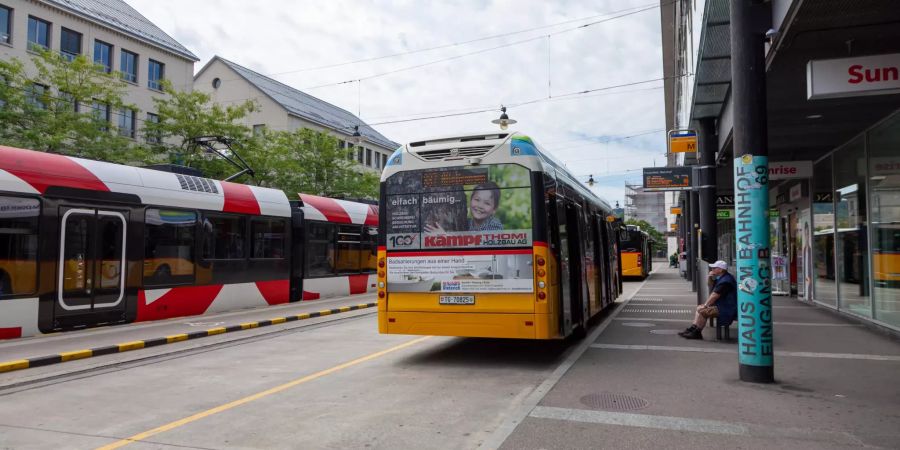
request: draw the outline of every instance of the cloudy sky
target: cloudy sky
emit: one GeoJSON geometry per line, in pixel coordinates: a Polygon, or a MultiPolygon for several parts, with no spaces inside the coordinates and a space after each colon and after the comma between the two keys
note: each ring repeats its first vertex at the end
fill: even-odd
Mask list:
{"type": "Polygon", "coordinates": [[[666,164],[662,80],[662,67],[658,0],[458,0],[454,1],[372,0],[258,0],[250,3],[244,0],[125,0],[201,58],[196,71],[217,54],[356,113],[390,139],[402,143],[431,136],[462,132],[498,130],[490,121],[498,117],[500,104],[508,105],[508,115],[519,122],[511,128],[527,133],[562,160],[573,174],[584,180],[592,174],[598,183],[593,189],[612,203],[623,200],[624,181],[640,182],[640,167],[666,164]],[[494,111],[423,120],[396,122],[409,119],[490,109],[494,111]]]}

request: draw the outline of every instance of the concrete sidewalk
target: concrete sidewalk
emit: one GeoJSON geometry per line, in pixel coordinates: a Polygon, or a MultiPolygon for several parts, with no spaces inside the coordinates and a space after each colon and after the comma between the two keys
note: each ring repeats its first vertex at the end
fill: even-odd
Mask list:
{"type": "MultiPolygon", "coordinates": [[[[714,329],[706,328],[703,341],[686,340],[675,334],[690,325],[697,299],[674,269],[658,268],[627,305],[614,314],[610,325],[505,441],[503,448],[832,448],[865,447],[900,448],[900,342],[829,312],[786,297],[774,297],[776,384],[766,385],[739,382],[737,342],[716,342],[714,329]]],[[[736,323],[730,333],[737,337],[736,323]]]]}

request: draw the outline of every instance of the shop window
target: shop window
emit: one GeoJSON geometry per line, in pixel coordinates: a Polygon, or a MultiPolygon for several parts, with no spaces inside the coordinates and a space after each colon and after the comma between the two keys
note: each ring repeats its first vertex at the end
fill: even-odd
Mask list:
{"type": "Polygon", "coordinates": [[[866,212],[865,146],[864,136],[860,136],[836,151],[833,156],[835,219],[836,225],[835,246],[839,307],[855,314],[871,317],[871,299],[869,291],[868,272],[869,259],[867,253],[868,244],[866,212]]]}
{"type": "Polygon", "coordinates": [[[244,253],[245,231],[243,218],[231,216],[207,216],[204,225],[205,237],[203,249],[203,259],[244,259],[244,253]]]}
{"type": "Polygon", "coordinates": [[[251,233],[252,237],[251,248],[251,258],[283,259],[285,255],[285,235],[286,225],[284,219],[277,219],[259,218],[251,221],[251,233]]]}
{"type": "Polygon", "coordinates": [[[5,196],[0,196],[0,299],[16,295],[32,294],[36,292],[37,276],[38,223],[40,208],[40,202],[36,199],[5,196]]]}
{"type": "Polygon", "coordinates": [[[150,208],[146,210],[145,223],[145,248],[143,272],[145,285],[189,284],[193,282],[195,270],[194,246],[196,233],[197,213],[189,211],[158,209],[150,208]]]}
{"type": "Polygon", "coordinates": [[[874,318],[880,321],[896,327],[900,327],[900,159],[897,154],[900,147],[900,114],[896,114],[868,133],[868,156],[869,198],[871,249],[871,268],[873,287],[872,296],[874,303],[874,318]]]}
{"type": "Polygon", "coordinates": [[[305,228],[306,268],[305,274],[310,277],[332,276],[335,271],[335,245],[334,241],[335,233],[335,227],[333,224],[308,221],[305,228]]]}
{"type": "Polygon", "coordinates": [[[832,157],[828,156],[815,164],[813,184],[814,189],[813,208],[813,247],[812,251],[814,263],[813,270],[813,298],[817,301],[830,306],[837,307],[837,292],[835,263],[834,198],[832,180],[832,157]]]}

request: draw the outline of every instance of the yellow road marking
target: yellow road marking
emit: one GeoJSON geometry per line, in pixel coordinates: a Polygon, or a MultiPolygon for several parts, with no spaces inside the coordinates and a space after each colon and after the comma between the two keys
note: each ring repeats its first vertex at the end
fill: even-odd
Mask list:
{"type": "Polygon", "coordinates": [[[119,351],[121,352],[133,350],[140,349],[144,348],[144,341],[134,341],[125,343],[118,344],[119,351]]]}
{"type": "Polygon", "coordinates": [[[186,334],[179,334],[175,335],[167,336],[167,343],[171,343],[183,341],[188,340],[188,335],[186,334]]]}
{"type": "Polygon", "coordinates": [[[299,320],[305,320],[310,318],[310,314],[308,313],[303,313],[296,316],[298,319],[299,320]]]}
{"type": "Polygon", "coordinates": [[[296,386],[331,374],[356,365],[372,360],[393,352],[412,346],[430,338],[430,336],[426,336],[353,360],[321,371],[272,388],[190,416],[138,434],[99,448],[96,450],[110,450],[120,448],[124,446],[179,427],[218,413],[226,411],[242,405],[277,393],[296,386]]]}
{"type": "Polygon", "coordinates": [[[207,330],[208,337],[209,336],[211,336],[225,333],[227,328],[223,327],[217,327],[219,328],[215,328],[207,330]]]}
{"type": "Polygon", "coordinates": [[[0,363],[0,373],[17,370],[26,369],[29,367],[29,361],[24,359],[20,360],[17,360],[0,363]]]}
{"type": "Polygon", "coordinates": [[[60,355],[62,359],[60,360],[63,362],[85,358],[93,356],[93,351],[88,349],[86,350],[82,350],[66,352],[61,352],[60,355]]]}
{"type": "Polygon", "coordinates": [[[272,324],[277,324],[284,323],[286,322],[286,318],[282,317],[278,317],[280,318],[276,318],[270,319],[270,320],[272,324]]]}
{"type": "Polygon", "coordinates": [[[350,311],[350,307],[345,306],[338,309],[342,312],[346,312],[350,311]]]}
{"type": "Polygon", "coordinates": [[[244,330],[249,329],[256,328],[260,325],[259,324],[258,322],[250,322],[246,323],[242,323],[240,327],[244,330]]]}
{"type": "Polygon", "coordinates": [[[330,315],[332,314],[331,310],[321,310],[323,311],[319,311],[320,316],[325,316],[330,315]]]}

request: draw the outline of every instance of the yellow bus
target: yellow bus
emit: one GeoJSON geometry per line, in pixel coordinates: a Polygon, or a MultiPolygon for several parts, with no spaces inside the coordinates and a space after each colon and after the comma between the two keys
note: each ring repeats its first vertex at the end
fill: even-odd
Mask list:
{"type": "Polygon", "coordinates": [[[652,270],[652,240],[647,232],[642,231],[640,227],[635,225],[627,225],[620,243],[621,258],[622,264],[622,273],[623,277],[645,279],[652,270]]]}
{"type": "Polygon", "coordinates": [[[585,334],[589,320],[619,296],[617,243],[619,222],[613,221],[609,204],[592,193],[526,135],[506,133],[466,135],[411,142],[397,150],[389,159],[381,178],[378,265],[378,312],[380,333],[528,339],[556,339],[585,334]]]}

